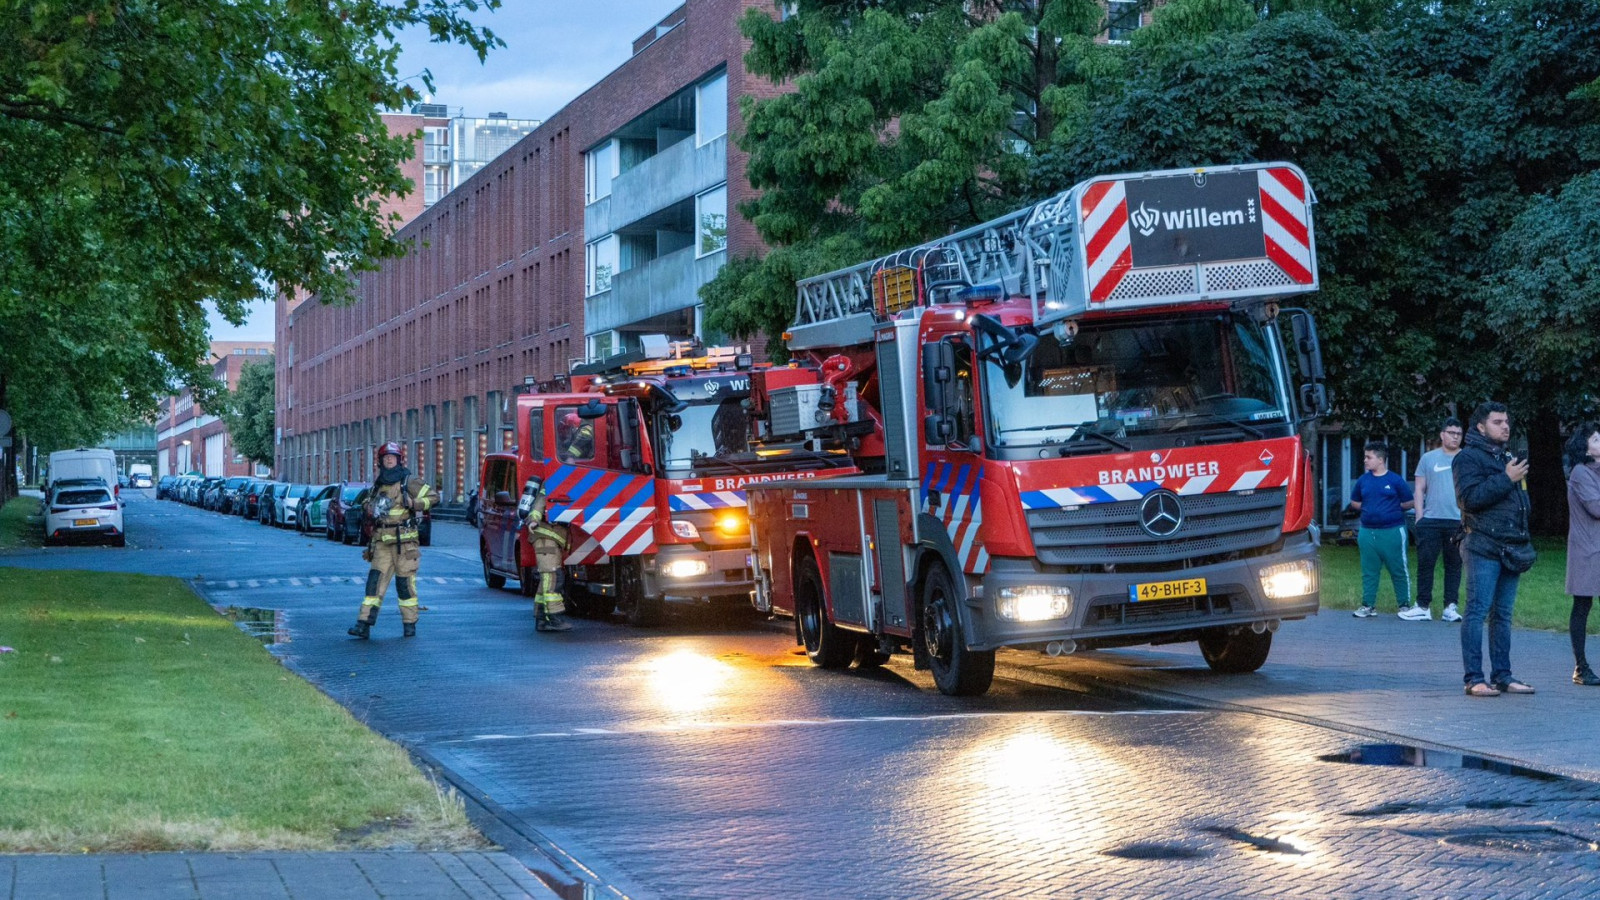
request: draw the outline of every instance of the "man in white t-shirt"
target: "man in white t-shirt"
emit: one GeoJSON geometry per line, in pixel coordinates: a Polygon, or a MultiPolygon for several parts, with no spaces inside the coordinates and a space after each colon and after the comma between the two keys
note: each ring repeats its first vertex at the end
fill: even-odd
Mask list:
{"type": "Polygon", "coordinates": [[[1449,417],[1441,426],[1439,447],[1422,455],[1416,467],[1414,491],[1418,513],[1416,528],[1418,572],[1416,602],[1410,611],[1402,611],[1401,617],[1413,620],[1430,620],[1436,562],[1443,556],[1443,592],[1444,606],[1441,617],[1446,622],[1461,621],[1457,604],[1462,576],[1462,561],[1458,550],[1462,534],[1462,523],[1454,484],[1452,466],[1463,440],[1463,427],[1457,418],[1449,417]]]}

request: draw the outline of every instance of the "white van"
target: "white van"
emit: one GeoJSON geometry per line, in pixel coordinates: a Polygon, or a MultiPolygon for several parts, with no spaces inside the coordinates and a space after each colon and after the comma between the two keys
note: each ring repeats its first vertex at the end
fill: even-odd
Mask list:
{"type": "Polygon", "coordinates": [[[66,479],[101,478],[114,495],[119,497],[118,469],[114,452],[109,449],[78,448],[53,452],[49,455],[48,472],[49,484],[66,479]]]}

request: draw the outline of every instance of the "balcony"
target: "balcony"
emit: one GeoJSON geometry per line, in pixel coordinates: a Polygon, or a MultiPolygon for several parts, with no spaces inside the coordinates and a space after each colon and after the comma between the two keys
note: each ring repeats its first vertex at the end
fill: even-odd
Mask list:
{"type": "Polygon", "coordinates": [[[726,250],[720,250],[697,259],[693,246],[660,257],[644,265],[617,274],[612,281],[610,290],[587,298],[585,302],[585,332],[592,333],[619,328],[663,314],[693,307],[699,303],[699,288],[713,278],[726,261],[726,250]]]}
{"type": "Polygon", "coordinates": [[[727,139],[725,135],[697,148],[692,137],[678,142],[616,177],[609,196],[598,200],[586,207],[584,229],[586,239],[592,240],[613,232],[658,211],[690,198],[727,180],[727,139]]]}

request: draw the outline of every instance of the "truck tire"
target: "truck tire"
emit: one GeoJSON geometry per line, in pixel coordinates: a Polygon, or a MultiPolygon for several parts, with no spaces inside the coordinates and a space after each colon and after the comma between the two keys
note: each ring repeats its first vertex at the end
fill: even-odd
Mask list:
{"type": "Polygon", "coordinates": [[[923,581],[921,604],[921,635],[928,657],[934,681],[941,693],[951,696],[978,696],[984,694],[992,684],[995,662],[995,651],[974,651],[966,647],[958,605],[961,601],[949,572],[942,563],[933,563],[923,581]]]}
{"type": "Polygon", "coordinates": [[[505,576],[493,573],[490,566],[487,551],[481,548],[480,553],[484,580],[488,588],[498,590],[504,588],[507,580],[505,576]]]}
{"type": "Polygon", "coordinates": [[[797,563],[795,577],[795,606],[800,635],[809,658],[814,665],[824,669],[841,669],[849,666],[855,655],[857,642],[854,635],[847,633],[832,623],[827,613],[821,576],[814,559],[807,555],[797,563]]]}
{"type": "Polygon", "coordinates": [[[665,604],[661,597],[652,598],[645,596],[642,572],[642,559],[635,557],[617,559],[614,565],[618,604],[625,613],[628,623],[635,627],[658,627],[665,619],[665,604]]]}
{"type": "Polygon", "coordinates": [[[1228,628],[1219,627],[1205,630],[1199,639],[1198,644],[1207,663],[1213,671],[1224,674],[1242,674],[1256,671],[1265,663],[1269,655],[1272,641],[1272,631],[1265,631],[1257,635],[1249,627],[1228,628]]]}

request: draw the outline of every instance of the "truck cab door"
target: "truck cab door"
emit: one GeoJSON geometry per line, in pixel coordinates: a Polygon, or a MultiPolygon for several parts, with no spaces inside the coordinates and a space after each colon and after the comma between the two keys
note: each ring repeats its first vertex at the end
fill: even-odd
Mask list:
{"type": "Polygon", "coordinates": [[[613,555],[630,556],[656,552],[653,534],[655,520],[654,479],[644,471],[638,403],[609,397],[600,416],[593,415],[592,400],[585,404],[569,403],[556,405],[552,411],[555,463],[545,482],[549,519],[569,526],[568,565],[604,563],[613,555]],[[581,425],[569,425],[571,415],[578,415],[581,425]]]}

